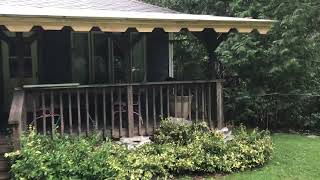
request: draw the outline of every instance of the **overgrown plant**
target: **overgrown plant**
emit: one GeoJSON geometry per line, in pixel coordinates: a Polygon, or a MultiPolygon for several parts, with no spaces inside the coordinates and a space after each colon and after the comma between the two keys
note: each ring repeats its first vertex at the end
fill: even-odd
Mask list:
{"type": "Polygon", "coordinates": [[[249,133],[242,127],[235,131],[235,139],[225,142],[222,134],[216,131],[211,131],[205,123],[198,123],[191,125],[176,123],[166,120],[161,123],[160,128],[155,135],[154,139],[154,143],[145,145],[133,150],[128,150],[123,146],[109,140],[103,141],[99,135],[88,137],[70,137],[57,135],[51,138],[47,136],[39,135],[32,131],[27,135],[22,138],[22,147],[20,151],[13,152],[6,155],[12,160],[11,172],[16,179],[150,179],[156,177],[165,179],[175,175],[190,173],[229,173],[237,171],[241,171],[252,168],[262,166],[271,158],[273,147],[269,133],[265,131],[260,132],[255,130],[249,133]]]}

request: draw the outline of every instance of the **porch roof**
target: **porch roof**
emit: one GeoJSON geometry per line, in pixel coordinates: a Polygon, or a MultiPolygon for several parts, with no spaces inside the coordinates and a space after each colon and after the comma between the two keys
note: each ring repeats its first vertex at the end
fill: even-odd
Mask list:
{"type": "MultiPolygon", "coordinates": [[[[190,31],[201,31],[205,28],[213,29],[217,32],[227,32],[234,28],[241,32],[246,33],[256,29],[262,34],[267,33],[271,26],[276,21],[268,20],[244,18],[226,17],[206,15],[183,14],[168,9],[150,5],[138,1],[128,0],[119,0],[121,1],[141,3],[132,7],[114,6],[111,8],[98,8],[91,6],[54,6],[49,3],[48,6],[34,6],[37,4],[30,4],[23,0],[26,4],[17,3],[5,4],[5,2],[22,2],[13,0],[2,0],[0,3],[0,25],[4,25],[9,30],[15,32],[23,32],[30,31],[35,26],[40,26],[46,30],[61,30],[64,26],[68,26],[77,31],[89,31],[94,27],[99,27],[102,31],[111,32],[124,32],[129,28],[135,28],[140,32],[152,32],[154,28],[162,28],[167,32],[179,32],[182,28],[186,28],[190,31]]],[[[107,5],[103,5],[100,7],[107,7],[107,5]]],[[[39,0],[41,2],[46,0],[39,0]]],[[[92,1],[85,1],[90,3],[92,1]]]]}

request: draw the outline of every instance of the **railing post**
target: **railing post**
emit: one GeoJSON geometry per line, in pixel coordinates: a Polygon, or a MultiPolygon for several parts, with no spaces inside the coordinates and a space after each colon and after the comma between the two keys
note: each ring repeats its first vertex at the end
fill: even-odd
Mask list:
{"type": "Polygon", "coordinates": [[[24,130],[25,132],[26,128],[26,124],[27,118],[25,103],[25,94],[24,90],[20,89],[15,89],[13,96],[13,98],[10,111],[8,122],[12,127],[13,132],[12,133],[12,137],[13,145],[15,150],[20,149],[20,138],[24,130]]]}
{"type": "Polygon", "coordinates": [[[131,137],[134,135],[134,120],[133,103],[133,89],[132,85],[128,85],[127,88],[127,98],[128,114],[128,136],[131,137]]]}
{"type": "Polygon", "coordinates": [[[224,118],[223,101],[223,86],[222,82],[217,82],[216,85],[216,106],[217,110],[216,108],[217,127],[218,129],[222,129],[224,126],[224,118]]]}

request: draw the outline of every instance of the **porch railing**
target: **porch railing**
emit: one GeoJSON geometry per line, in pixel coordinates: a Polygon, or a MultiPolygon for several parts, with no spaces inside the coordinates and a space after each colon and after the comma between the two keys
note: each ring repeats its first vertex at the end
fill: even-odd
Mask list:
{"type": "Polygon", "coordinates": [[[223,101],[222,80],[212,80],[210,81],[183,81],[136,83],[128,84],[96,85],[79,85],[75,84],[55,85],[47,85],[25,86],[24,88],[15,90],[9,117],[9,123],[15,126],[14,133],[18,139],[21,132],[26,130],[28,125],[33,125],[36,131],[40,133],[53,135],[57,132],[64,134],[79,135],[83,134],[88,135],[95,131],[102,132],[103,136],[117,138],[128,136],[143,135],[152,135],[159,125],[161,119],[169,117],[173,117],[195,121],[206,121],[211,128],[221,128],[223,125],[223,101]]]}

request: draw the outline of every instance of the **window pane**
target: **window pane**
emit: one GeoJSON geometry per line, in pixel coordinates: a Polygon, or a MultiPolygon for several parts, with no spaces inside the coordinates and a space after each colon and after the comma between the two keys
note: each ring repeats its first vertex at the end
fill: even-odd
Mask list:
{"type": "Polygon", "coordinates": [[[132,41],[135,41],[136,38],[141,38],[134,44],[133,49],[133,53],[132,72],[132,78],[134,82],[140,82],[144,81],[145,71],[145,47],[144,49],[145,44],[144,37],[139,35],[138,33],[133,33],[132,36],[132,41]]]}
{"type": "MultiPolygon", "coordinates": [[[[16,46],[15,42],[11,42],[13,43],[10,43],[9,48],[9,56],[17,56],[16,47],[16,46]]],[[[24,48],[24,53],[23,55],[25,56],[29,56],[30,58],[31,54],[31,45],[26,43],[23,44],[24,48]]]]}
{"type": "Polygon", "coordinates": [[[12,43],[7,44],[9,45],[9,56],[16,56],[16,47],[14,42],[12,43]]]}
{"type": "MultiPolygon", "coordinates": [[[[114,58],[114,77],[115,83],[124,83],[129,81],[128,70],[129,65],[127,53],[123,47],[121,47],[121,43],[114,41],[113,45],[114,49],[113,48],[114,58]]],[[[116,34],[120,36],[122,34],[116,34]]]]}
{"type": "Polygon", "coordinates": [[[31,54],[31,45],[30,44],[26,44],[25,42],[24,47],[24,56],[29,56],[30,58],[31,54]]]}
{"type": "Polygon", "coordinates": [[[9,63],[10,77],[13,78],[17,78],[19,76],[18,71],[18,65],[19,67],[18,60],[15,58],[9,58],[9,63]]]}
{"type": "MultiPolygon", "coordinates": [[[[18,58],[12,57],[14,58],[9,58],[9,63],[10,77],[13,78],[18,78],[19,74],[19,63],[17,59],[18,58]]],[[[32,58],[24,58],[24,73],[23,73],[25,78],[31,78],[33,74],[32,73],[32,58]]]]}
{"type": "Polygon", "coordinates": [[[95,73],[95,83],[104,83],[108,82],[108,50],[107,39],[105,35],[106,34],[101,33],[97,34],[98,33],[94,33],[93,36],[93,57],[95,73]]]}
{"type": "Polygon", "coordinates": [[[83,84],[87,84],[89,81],[88,62],[89,58],[88,45],[88,34],[86,33],[74,33],[73,36],[73,40],[72,59],[72,77],[73,81],[79,83],[83,84]]]}
{"type": "Polygon", "coordinates": [[[24,77],[29,78],[31,78],[33,74],[31,73],[33,72],[32,69],[32,58],[24,58],[24,77]]]}

